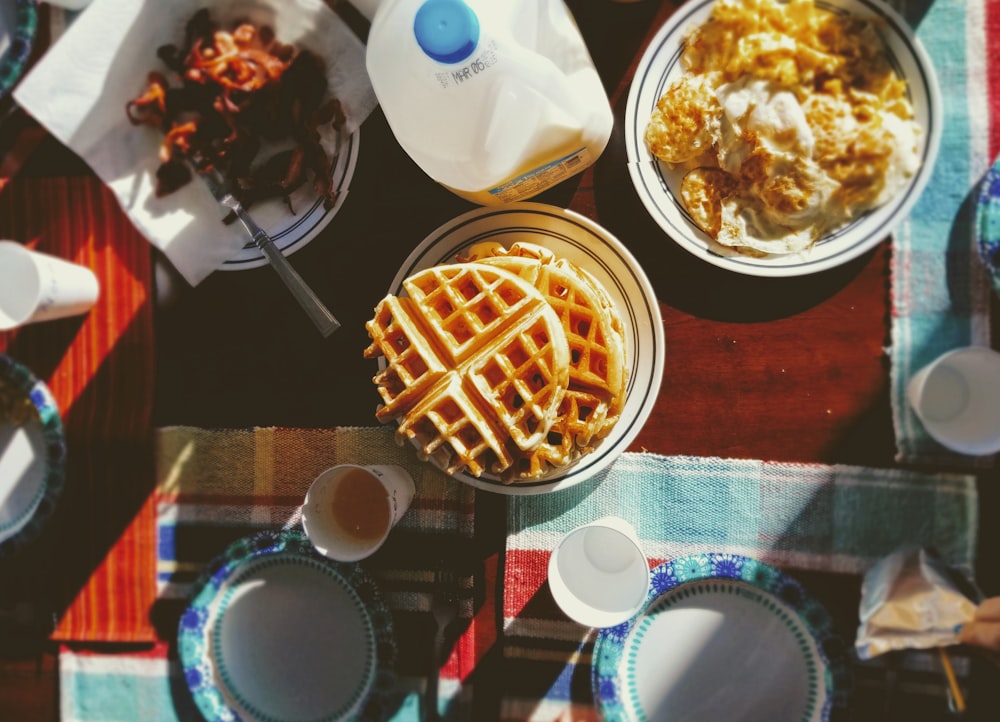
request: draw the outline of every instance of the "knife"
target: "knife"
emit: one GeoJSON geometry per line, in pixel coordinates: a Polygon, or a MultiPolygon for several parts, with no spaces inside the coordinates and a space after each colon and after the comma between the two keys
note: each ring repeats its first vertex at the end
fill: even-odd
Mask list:
{"type": "Polygon", "coordinates": [[[252,218],[228,187],[216,169],[194,169],[195,173],[201,177],[217,201],[234,212],[250,236],[254,244],[266,257],[271,265],[324,337],[328,337],[340,327],[340,323],[296,271],[276,246],[271,238],[252,218]]]}

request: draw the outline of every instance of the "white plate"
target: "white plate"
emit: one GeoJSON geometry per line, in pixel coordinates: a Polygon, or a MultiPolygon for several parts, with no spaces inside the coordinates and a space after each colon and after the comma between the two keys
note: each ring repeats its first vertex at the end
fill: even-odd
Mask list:
{"type": "Polygon", "coordinates": [[[178,637],[179,655],[197,707],[212,722],[236,718],[248,722],[338,721],[356,718],[368,704],[380,669],[395,660],[378,658],[392,648],[390,613],[372,593],[374,588],[359,566],[336,563],[316,553],[299,528],[277,532],[265,532],[237,541],[209,567],[181,620],[178,637]]]}
{"type": "Polygon", "coordinates": [[[595,700],[606,722],[648,722],[696,719],[738,722],[815,722],[828,719],[834,704],[844,693],[846,647],[837,639],[825,610],[796,582],[769,565],[739,555],[710,553],[679,558],[654,568],[647,608],[627,623],[600,631],[594,653],[593,679],[595,700]]]}
{"type": "Polygon", "coordinates": [[[55,402],[47,386],[29,370],[6,355],[0,354],[0,394],[7,398],[19,397],[28,405],[23,416],[19,411],[16,419],[4,416],[4,405],[0,402],[0,557],[10,554],[35,539],[51,516],[65,483],[66,471],[66,451],[62,422],[55,402]]]}
{"type": "Polygon", "coordinates": [[[940,144],[942,128],[942,102],[938,83],[930,58],[903,19],[884,3],[873,0],[816,0],[816,7],[835,12],[847,12],[875,20],[897,74],[906,80],[916,120],[924,130],[920,150],[922,166],[909,183],[893,200],[825,237],[803,253],[755,258],[741,255],[715,242],[695,225],[679,200],[679,185],[684,174],[653,157],[644,141],[645,128],[656,104],[669,85],[684,74],[680,62],[685,33],[709,19],[715,0],[690,0],[679,7],[655,35],[640,60],[630,88],[625,111],[625,141],[629,172],[636,191],[649,213],[668,236],[692,254],[725,269],[755,276],[797,276],[828,270],[861,255],[882,241],[907,215],[928,182],[940,144]]]}
{"type": "MultiPolygon", "coordinates": [[[[142,235],[159,248],[193,286],[218,269],[239,270],[267,264],[258,250],[246,247],[249,237],[240,223],[221,223],[228,212],[196,178],[162,198],[154,194],[163,132],[149,125],[132,125],[126,111],[128,104],[147,90],[149,72],[168,70],[156,52],[161,45],[183,43],[185,28],[198,8],[207,7],[218,26],[231,29],[239,19],[272,27],[278,40],[312,52],[325,62],[328,95],[341,99],[347,119],[341,135],[328,123],[319,126],[320,140],[330,159],[333,184],[339,194],[329,211],[319,205],[311,183],[305,183],[291,194],[292,213],[281,198],[268,198],[248,208],[257,224],[274,237],[285,256],[301,248],[321,234],[346,201],[357,160],[359,136],[356,130],[376,103],[364,67],[364,44],[323,0],[172,0],[168,2],[123,2],[94,0],[66,29],[55,44],[39,60],[14,91],[16,101],[61,142],[79,155],[109,187],[123,210],[142,235]],[[345,135],[338,158],[338,136],[345,135]]],[[[292,143],[288,140],[265,143],[255,159],[257,164],[292,143]]],[[[167,72],[173,87],[179,82],[175,73],[167,72]]]]}
{"type": "Polygon", "coordinates": [[[506,494],[535,494],[563,489],[590,478],[610,464],[637,436],[655,404],[663,373],[665,349],[662,321],[656,296],[644,272],[630,252],[608,231],[589,219],[566,209],[539,203],[516,203],[497,208],[480,208],[459,216],[428,235],[408,257],[391,283],[389,292],[397,295],[403,292],[402,281],[418,271],[434,265],[452,262],[457,254],[480,242],[493,241],[509,246],[518,241],[542,246],[593,274],[607,290],[621,313],[626,336],[626,362],[629,373],[626,402],[621,416],[612,431],[596,448],[573,465],[531,482],[504,484],[497,478],[486,474],[478,478],[466,473],[455,474],[457,478],[478,488],[506,494]]]}
{"type": "MultiPolygon", "coordinates": [[[[348,189],[356,168],[360,139],[360,128],[344,139],[344,148],[331,159],[332,186],[337,194],[332,208],[326,209],[321,198],[317,197],[307,182],[291,195],[295,215],[289,214],[283,200],[270,200],[256,204],[249,209],[255,220],[265,228],[282,254],[288,256],[303,247],[316,237],[330,222],[340,209],[348,195],[348,189]]],[[[248,241],[239,254],[223,263],[219,270],[240,270],[268,265],[268,260],[253,242],[248,241]]],[[[242,228],[237,222],[233,227],[243,233],[242,228]]]]}

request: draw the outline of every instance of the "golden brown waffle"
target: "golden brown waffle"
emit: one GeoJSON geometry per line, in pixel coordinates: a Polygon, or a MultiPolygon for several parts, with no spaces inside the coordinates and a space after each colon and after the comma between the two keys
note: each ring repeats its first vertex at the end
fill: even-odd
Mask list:
{"type": "Polygon", "coordinates": [[[559,318],[543,296],[527,282],[502,269],[481,264],[445,264],[420,271],[404,281],[405,296],[387,296],[376,306],[374,318],[365,325],[373,341],[364,353],[367,358],[385,357],[387,367],[374,377],[384,404],[376,414],[382,422],[398,421],[397,440],[413,442],[421,455],[449,473],[465,470],[476,477],[487,471],[502,473],[513,461],[511,450],[536,448],[546,436],[557,413],[569,379],[569,348],[559,318]]]}
{"type": "Polygon", "coordinates": [[[564,466],[592,449],[592,443],[608,434],[621,413],[626,391],[625,341],[622,326],[605,289],[593,276],[566,260],[556,258],[549,250],[530,244],[516,243],[508,250],[495,246],[480,251],[482,257],[475,262],[499,267],[518,275],[539,290],[558,315],[570,349],[569,387],[560,406],[558,415],[544,441],[532,450],[516,449],[510,453],[516,461],[502,475],[509,480],[537,478],[553,468],[564,466]]]}
{"type": "Polygon", "coordinates": [[[608,434],[617,419],[608,416],[609,408],[606,401],[593,392],[571,386],[566,392],[560,405],[559,412],[545,440],[531,451],[513,453],[514,461],[500,476],[507,483],[515,483],[520,480],[536,479],[555,469],[566,466],[593,449],[596,442],[608,434]]]}

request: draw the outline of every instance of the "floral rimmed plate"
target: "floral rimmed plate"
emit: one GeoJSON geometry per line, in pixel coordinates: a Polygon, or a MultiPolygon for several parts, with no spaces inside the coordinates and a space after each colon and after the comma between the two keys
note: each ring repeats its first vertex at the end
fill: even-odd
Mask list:
{"type": "Polygon", "coordinates": [[[0,355],[0,557],[11,554],[36,538],[52,515],[65,483],[66,473],[66,447],[62,423],[57,406],[47,386],[27,368],[6,355],[0,355]]]}
{"type": "Polygon", "coordinates": [[[712,264],[740,274],[770,277],[800,276],[832,269],[860,256],[881,242],[908,215],[930,178],[941,142],[943,103],[931,58],[904,19],[881,0],[815,0],[819,9],[871,19],[885,46],[896,75],[906,80],[915,118],[924,132],[919,143],[920,168],[892,200],[832,232],[801,253],[752,257],[718,244],[697,226],[680,200],[680,185],[684,172],[654,158],[644,140],[645,129],[657,102],[671,84],[684,74],[681,59],[686,33],[710,18],[715,0],[693,0],[681,4],[654,36],[641,57],[628,94],[625,113],[625,142],[629,173],[636,193],[655,222],[670,239],[692,254],[712,264]]]}
{"type": "Polygon", "coordinates": [[[986,175],[982,183],[977,209],[976,225],[978,250],[984,264],[991,275],[995,291],[1000,295],[1000,157],[998,157],[986,175]]]}
{"type": "Polygon", "coordinates": [[[178,648],[185,679],[199,710],[209,722],[290,722],[304,719],[328,722],[351,719],[384,720],[393,686],[396,651],[391,614],[373,580],[359,565],[336,562],[317,553],[299,527],[284,530],[260,532],[232,543],[202,574],[178,626],[178,648]]]}
{"type": "Polygon", "coordinates": [[[6,97],[25,70],[37,30],[37,8],[35,0],[0,0],[0,99],[6,97]]]}
{"type": "Polygon", "coordinates": [[[595,645],[592,678],[595,700],[606,722],[647,722],[686,719],[786,722],[815,722],[829,719],[832,708],[843,706],[849,685],[846,647],[836,634],[827,612],[798,583],[775,568],[757,560],[732,554],[706,552],[665,562],[653,569],[647,607],[629,622],[600,631],[595,645]]]}
{"type": "Polygon", "coordinates": [[[594,445],[595,449],[567,467],[556,470],[536,480],[505,484],[496,476],[484,473],[480,478],[464,472],[453,475],[458,479],[477,488],[509,495],[539,494],[564,489],[591,478],[612,463],[638,435],[655,405],[662,378],[665,360],[665,341],[659,305],[651,284],[637,260],[615,236],[595,222],[570,210],[542,203],[523,202],[497,207],[479,208],[461,215],[432,232],[410,254],[391,283],[390,293],[403,294],[403,281],[416,272],[435,265],[453,262],[456,257],[477,243],[498,242],[506,248],[519,241],[544,247],[593,275],[608,292],[620,315],[626,339],[626,365],[628,376],[625,404],[620,417],[609,434],[594,445]]]}

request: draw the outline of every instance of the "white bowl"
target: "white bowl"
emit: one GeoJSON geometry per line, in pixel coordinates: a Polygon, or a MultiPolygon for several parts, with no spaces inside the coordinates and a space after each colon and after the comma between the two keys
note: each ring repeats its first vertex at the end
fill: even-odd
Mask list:
{"type": "Polygon", "coordinates": [[[715,0],[691,0],[680,6],[654,36],[639,62],[628,95],[625,114],[625,140],[629,172],[637,194],[655,222],[681,247],[712,264],[739,273],[758,276],[799,276],[827,270],[852,260],[878,244],[907,216],[929,180],[940,145],[942,129],[942,101],[936,75],[929,56],[904,20],[884,3],[873,0],[819,0],[816,7],[873,19],[897,74],[906,81],[915,119],[924,131],[920,141],[921,167],[906,186],[889,202],[818,240],[812,247],[800,253],[759,258],[742,255],[715,242],[692,221],[678,196],[683,170],[674,169],[652,156],[644,140],[645,129],[657,102],[669,85],[684,74],[680,62],[683,38],[688,31],[704,23],[710,17],[715,0]]]}
{"type": "Polygon", "coordinates": [[[538,480],[504,484],[497,477],[485,474],[479,477],[464,473],[454,474],[455,478],[481,489],[512,495],[535,494],[564,489],[590,478],[608,466],[637,436],[655,404],[664,367],[665,346],[662,321],[656,296],[644,272],[630,252],[608,231],[586,217],[565,209],[544,204],[523,202],[496,208],[480,208],[459,216],[428,235],[407,258],[390,285],[389,293],[401,294],[403,280],[424,268],[453,261],[456,255],[476,243],[494,241],[508,247],[518,241],[542,246],[593,274],[605,287],[619,309],[626,335],[626,364],[629,372],[626,401],[622,414],[610,434],[599,442],[594,450],[568,467],[554,471],[538,480]]]}

